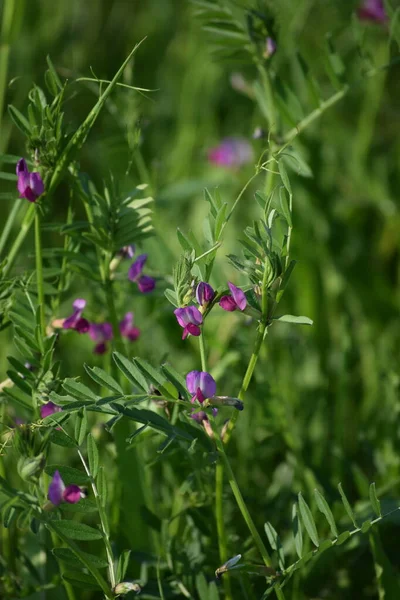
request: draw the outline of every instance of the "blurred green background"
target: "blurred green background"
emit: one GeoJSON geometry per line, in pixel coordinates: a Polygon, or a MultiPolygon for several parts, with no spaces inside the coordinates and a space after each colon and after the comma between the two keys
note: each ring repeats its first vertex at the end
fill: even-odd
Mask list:
{"type": "MultiPolygon", "coordinates": [[[[298,490],[307,495],[320,484],[333,505],[339,497],[336,486],[340,480],[354,503],[368,497],[368,482],[375,481],[388,506],[398,498],[400,481],[399,430],[399,289],[400,66],[395,64],[369,79],[364,72],[389,62],[399,51],[385,26],[359,23],[353,13],[359,2],[332,0],[282,0],[268,3],[274,20],[278,49],[271,64],[297,98],[300,119],[312,110],[295,54],[300,49],[327,99],[335,92],[326,77],[324,54],[326,32],[332,32],[351,87],[349,93],[305,130],[293,143],[311,170],[306,178],[291,172],[294,195],[294,228],[291,254],[298,262],[280,312],[308,315],[315,323],[311,329],[277,323],[271,328],[232,445],[233,466],[259,529],[267,518],[283,533],[289,527],[291,504],[298,490]]],[[[252,140],[253,129],[266,126],[254,100],[232,88],[232,75],[239,73],[250,82],[258,75],[251,63],[216,60],[210,51],[210,36],[203,31],[192,4],[186,0],[59,0],[5,0],[0,4],[2,17],[0,57],[0,101],[4,98],[0,134],[0,151],[23,156],[25,143],[19,131],[12,127],[5,108],[9,102],[24,110],[32,81],[42,85],[48,53],[60,74],[71,80],[86,75],[110,80],[134,44],[147,37],[124,76],[124,82],[153,90],[144,96],[119,88],[97,122],[81,155],[81,167],[99,184],[112,175],[126,191],[146,181],[154,198],[155,238],[145,244],[151,273],[161,278],[157,293],[149,299],[127,293],[120,300],[121,309],[133,309],[143,336],[132,351],[156,365],[166,358],[182,373],[199,367],[196,340],[183,343],[171,309],[162,292],[180,251],[175,228],[192,229],[202,237],[202,221],[207,211],[202,188],[219,186],[222,198],[230,204],[254,171],[253,162],[235,171],[216,167],[207,161],[207,151],[227,135],[248,138],[257,158],[266,147],[266,139],[252,140]],[[135,143],[140,125],[139,152],[135,143]]],[[[293,598],[374,598],[373,567],[366,539],[356,539],[340,555],[333,553],[297,576],[293,598]]],[[[207,330],[210,364],[222,393],[237,394],[253,343],[254,330],[234,315],[217,313],[207,330]]],[[[237,238],[260,212],[252,194],[265,185],[261,174],[245,195],[227,230],[212,282],[220,286],[228,279],[244,283],[228,264],[225,255],[238,249],[237,238]]],[[[160,504],[170,505],[174,491],[191,469],[174,456],[150,465],[148,472],[160,504]]],[[[94,364],[101,359],[91,355],[91,344],[67,337],[59,350],[64,375],[83,375],[82,361],[94,364]]],[[[72,129],[79,125],[95,101],[97,86],[78,81],[65,109],[72,129]]],[[[227,490],[227,515],[231,555],[242,552],[247,533],[227,490]]],[[[400,557],[395,543],[399,526],[395,519],[380,528],[391,562],[400,567],[400,557]]],[[[13,351],[11,331],[1,332],[1,370],[5,377],[7,355],[13,351]]],[[[33,266],[33,247],[28,237],[17,265],[19,272],[33,266]]],[[[67,191],[60,189],[51,219],[65,219],[67,191]]],[[[209,576],[218,564],[217,547],[210,541],[209,556],[200,560],[209,576]]],[[[1,200],[0,221],[4,223],[13,202],[1,200]]],[[[59,317],[69,314],[73,289],[59,317]]],[[[47,245],[61,245],[60,239],[47,234],[47,245]]],[[[13,183],[1,182],[3,192],[12,189],[13,183]]],[[[155,460],[151,449],[146,449],[147,462],[155,460]]],[[[92,314],[102,314],[102,308],[92,307],[92,314]]]]}

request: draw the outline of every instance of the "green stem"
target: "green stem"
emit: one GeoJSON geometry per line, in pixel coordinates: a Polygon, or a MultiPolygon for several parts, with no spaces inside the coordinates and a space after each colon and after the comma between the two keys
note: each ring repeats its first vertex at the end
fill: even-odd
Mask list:
{"type": "Polygon", "coordinates": [[[24,205],[26,201],[22,199],[15,199],[13,203],[12,209],[8,216],[7,220],[2,232],[0,239],[0,255],[2,254],[3,250],[8,238],[13,226],[14,222],[15,221],[19,210],[24,205]]]}
{"type": "Polygon", "coordinates": [[[35,211],[36,207],[32,202],[29,206],[22,221],[19,232],[12,245],[8,253],[7,258],[7,262],[3,270],[4,277],[6,276],[10,270],[19,251],[19,250],[23,243],[27,234],[30,229],[35,218],[35,211]]]}
{"type": "MultiPolygon", "coordinates": [[[[223,491],[224,469],[224,464],[219,460],[216,465],[215,480],[215,510],[217,530],[219,553],[221,565],[225,563],[228,559],[227,541],[223,508],[223,491]]],[[[229,577],[224,577],[223,580],[226,600],[232,600],[232,593],[230,579],[229,577]]]]}
{"type": "Polygon", "coordinates": [[[109,533],[107,519],[97,488],[94,477],[93,477],[87,464],[80,450],[78,450],[78,454],[85,470],[91,482],[91,485],[99,515],[107,557],[109,578],[112,590],[115,588],[116,582],[114,567],[114,561],[113,554],[109,538],[109,533]]]}
{"type": "Polygon", "coordinates": [[[206,353],[204,336],[203,332],[199,337],[199,346],[200,350],[201,366],[202,370],[205,371],[207,370],[206,357],[206,353]]]}
{"type": "Polygon", "coordinates": [[[41,227],[39,207],[36,207],[35,220],[35,248],[36,268],[37,290],[38,300],[40,315],[40,326],[42,337],[44,338],[46,334],[45,313],[44,286],[43,288],[43,265],[42,256],[41,233],[41,227]]]}

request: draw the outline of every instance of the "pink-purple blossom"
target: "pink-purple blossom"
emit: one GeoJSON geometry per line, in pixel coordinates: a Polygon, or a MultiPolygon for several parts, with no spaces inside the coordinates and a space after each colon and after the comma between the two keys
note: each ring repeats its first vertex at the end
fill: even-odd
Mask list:
{"type": "Polygon", "coordinates": [[[134,317],[133,312],[129,312],[125,314],[123,319],[119,324],[120,334],[125,337],[131,341],[134,341],[138,339],[140,335],[140,329],[134,326],[133,323],[134,317]]]}
{"type": "Polygon", "coordinates": [[[194,336],[199,336],[201,332],[199,325],[201,325],[203,321],[202,315],[197,307],[193,306],[189,306],[182,308],[177,308],[174,313],[179,324],[183,329],[182,339],[184,339],[190,334],[194,336]]]}
{"type": "Polygon", "coordinates": [[[141,274],[143,273],[144,266],[147,260],[147,254],[142,254],[137,257],[130,267],[128,273],[128,278],[133,282],[137,284],[140,292],[144,293],[148,293],[154,290],[156,284],[155,279],[149,276],[141,274]]]}
{"type": "Polygon", "coordinates": [[[107,322],[101,323],[90,323],[88,331],[91,339],[96,342],[93,352],[97,354],[104,354],[107,350],[107,346],[106,342],[113,338],[113,329],[111,323],[107,322]]]}
{"type": "Polygon", "coordinates": [[[211,285],[205,282],[201,282],[197,285],[196,292],[196,299],[199,305],[202,306],[207,305],[215,297],[215,293],[211,285]]]}
{"type": "Polygon", "coordinates": [[[66,486],[65,485],[58,470],[55,470],[54,474],[48,490],[48,496],[47,496],[51,503],[57,506],[63,501],[73,504],[77,503],[82,498],[82,494],[81,490],[78,486],[73,484],[66,486]]]}
{"type": "Polygon", "coordinates": [[[385,23],[388,18],[385,11],[383,0],[364,0],[358,9],[357,13],[360,20],[372,21],[379,23],[385,23]]]}
{"type": "Polygon", "coordinates": [[[243,291],[230,282],[228,282],[228,286],[231,292],[231,295],[226,295],[222,297],[219,303],[221,307],[226,311],[232,312],[238,309],[244,311],[246,307],[247,303],[246,297],[243,291]]]}
{"type": "Polygon", "coordinates": [[[62,411],[62,407],[58,406],[51,401],[50,401],[45,404],[41,405],[40,410],[40,414],[42,419],[43,419],[55,413],[62,411]]]}
{"type": "Polygon", "coordinates": [[[18,178],[17,183],[17,188],[21,198],[25,198],[31,202],[36,202],[37,198],[44,193],[44,185],[41,177],[38,172],[30,172],[26,162],[23,158],[17,162],[16,173],[18,178]]]}
{"type": "Polygon", "coordinates": [[[63,329],[74,329],[80,333],[87,333],[89,330],[89,322],[81,316],[86,305],[86,300],[82,299],[76,299],[73,304],[74,311],[72,315],[64,320],[63,325],[63,329]]]}
{"type": "Polygon", "coordinates": [[[208,155],[209,161],[216,166],[230,168],[236,168],[248,163],[253,159],[253,151],[249,142],[245,139],[232,137],[233,138],[227,138],[221,141],[219,145],[209,150],[208,155]]]}
{"type": "Polygon", "coordinates": [[[207,399],[213,397],[216,393],[216,383],[212,376],[207,372],[197,371],[195,370],[188,373],[186,377],[186,385],[189,392],[192,396],[191,400],[192,404],[197,399],[201,404],[207,399]]]}

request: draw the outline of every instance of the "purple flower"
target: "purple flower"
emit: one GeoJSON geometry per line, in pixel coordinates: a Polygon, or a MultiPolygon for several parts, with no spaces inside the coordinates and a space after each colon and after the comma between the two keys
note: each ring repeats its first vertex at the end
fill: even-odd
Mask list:
{"type": "Polygon", "coordinates": [[[205,282],[201,282],[197,285],[196,292],[196,300],[200,306],[206,305],[215,297],[215,293],[211,285],[205,282]]]}
{"type": "Polygon", "coordinates": [[[138,327],[133,326],[133,319],[134,317],[133,312],[127,312],[123,319],[119,324],[120,333],[124,337],[128,338],[130,341],[134,341],[138,339],[140,335],[140,331],[138,327]]]}
{"type": "Polygon", "coordinates": [[[197,411],[199,412],[194,412],[189,416],[193,419],[198,423],[200,424],[204,421],[208,421],[208,417],[205,411],[197,411]]]}
{"type": "Polygon", "coordinates": [[[199,325],[201,325],[203,321],[202,315],[198,309],[194,306],[190,306],[183,308],[179,308],[174,311],[174,313],[179,324],[183,329],[182,339],[184,339],[190,334],[194,336],[199,336],[201,332],[199,325]]]}
{"type": "Polygon", "coordinates": [[[41,177],[38,172],[29,172],[25,159],[20,159],[17,164],[16,169],[16,173],[18,178],[17,187],[21,198],[25,198],[31,202],[35,202],[39,196],[43,194],[44,190],[44,185],[41,177]]]}
{"type": "Polygon", "coordinates": [[[54,474],[48,490],[48,498],[52,504],[57,506],[63,501],[73,504],[78,502],[81,499],[82,495],[80,488],[76,485],[72,485],[66,486],[65,485],[58,470],[56,470],[54,474]]]}
{"type": "Polygon", "coordinates": [[[135,245],[131,244],[133,245],[129,245],[122,247],[117,254],[123,258],[127,258],[132,259],[135,253],[135,245]]]}
{"type": "Polygon", "coordinates": [[[270,58],[276,51],[277,47],[276,43],[271,37],[267,37],[265,45],[264,56],[264,58],[270,58]]]}
{"type": "Polygon", "coordinates": [[[80,333],[87,333],[89,330],[89,323],[86,319],[81,316],[84,309],[86,305],[86,300],[82,299],[76,299],[73,304],[74,311],[72,315],[64,320],[63,325],[63,329],[74,329],[80,333]]]}
{"type": "Polygon", "coordinates": [[[246,308],[247,302],[246,297],[243,291],[232,284],[233,283],[228,282],[228,286],[231,292],[231,295],[227,295],[222,297],[219,303],[221,307],[225,310],[230,312],[234,311],[238,309],[242,311],[246,308]]]}
{"type": "Polygon", "coordinates": [[[239,167],[251,161],[253,157],[253,151],[251,146],[247,140],[240,138],[226,138],[217,146],[209,150],[208,155],[209,162],[217,166],[232,168],[239,167]]]}
{"type": "Polygon", "coordinates": [[[90,338],[97,343],[94,349],[94,353],[99,354],[103,354],[107,351],[107,347],[106,342],[113,338],[113,331],[111,323],[106,322],[102,323],[90,323],[88,330],[90,338]]]}
{"type": "Polygon", "coordinates": [[[191,401],[193,402],[197,399],[201,404],[205,400],[214,396],[216,392],[216,383],[212,376],[209,373],[200,371],[192,371],[187,374],[186,379],[186,385],[188,390],[192,395],[191,401]]]}
{"type": "Polygon", "coordinates": [[[383,0],[365,0],[358,9],[357,13],[360,20],[372,21],[379,23],[385,23],[387,20],[387,16],[384,7],[383,0]]]}
{"type": "Polygon", "coordinates": [[[145,293],[151,292],[155,287],[155,279],[149,276],[143,275],[142,274],[145,264],[147,260],[147,254],[143,254],[138,256],[136,260],[132,264],[129,270],[128,274],[128,278],[133,282],[137,283],[140,292],[145,293]]]}
{"type": "Polygon", "coordinates": [[[49,401],[49,402],[41,406],[40,409],[41,418],[43,419],[57,412],[63,411],[62,410],[62,408],[58,406],[51,401],[49,401]]]}

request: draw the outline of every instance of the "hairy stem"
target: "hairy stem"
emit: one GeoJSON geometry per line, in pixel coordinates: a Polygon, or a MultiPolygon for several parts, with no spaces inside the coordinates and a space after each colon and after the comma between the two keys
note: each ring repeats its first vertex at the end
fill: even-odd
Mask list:
{"type": "Polygon", "coordinates": [[[46,334],[45,313],[44,288],[43,285],[43,264],[42,255],[41,232],[41,223],[39,207],[36,207],[35,222],[35,250],[36,268],[37,290],[38,300],[40,315],[40,326],[42,337],[44,338],[46,334]]]}

